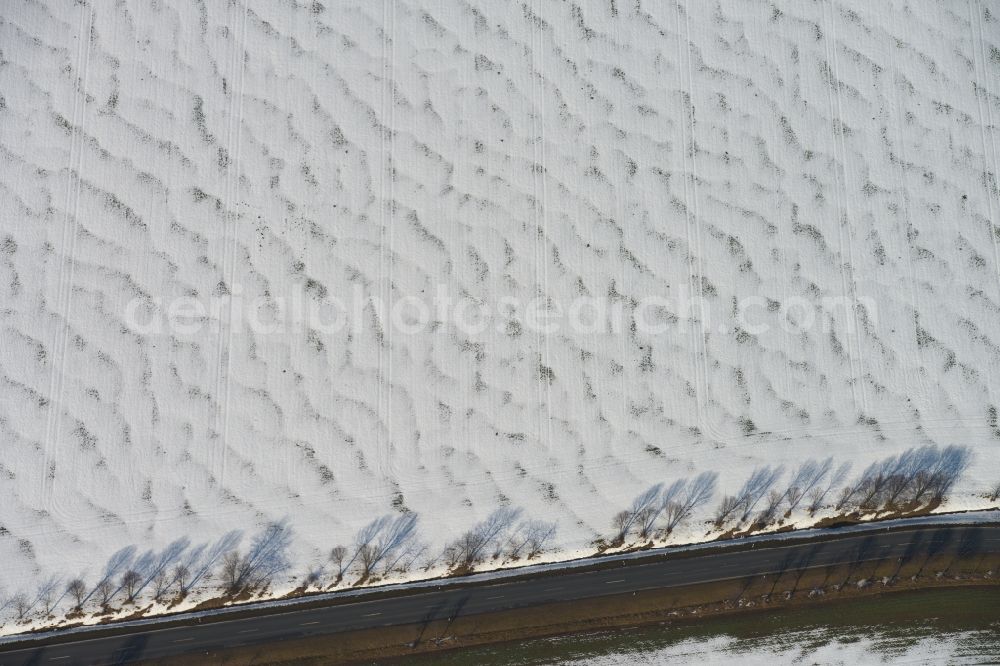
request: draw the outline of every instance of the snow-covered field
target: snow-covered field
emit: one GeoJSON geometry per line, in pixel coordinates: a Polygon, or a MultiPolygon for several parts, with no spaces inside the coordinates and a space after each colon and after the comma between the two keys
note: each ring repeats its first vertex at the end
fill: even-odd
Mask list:
{"type": "Polygon", "coordinates": [[[933,636],[898,638],[878,633],[839,639],[824,632],[795,632],[772,639],[742,640],[727,636],[713,637],[707,640],[691,639],[658,649],[632,650],[623,653],[561,662],[567,666],[611,666],[626,665],[643,666],[669,663],[730,664],[735,661],[748,666],[765,666],[777,663],[800,663],[844,666],[863,664],[985,664],[995,659],[995,635],[988,630],[961,632],[934,632],[933,636]]]}
{"type": "MultiPolygon", "coordinates": [[[[943,508],[982,508],[999,478],[1000,330],[1000,7],[990,2],[579,2],[294,2],[290,0],[11,0],[0,12],[0,588],[30,591],[52,576],[97,581],[112,554],[134,545],[137,554],[188,538],[192,549],[238,529],[244,544],[268,522],[286,519],[292,530],[290,579],[326,563],[330,550],[377,516],[414,512],[429,556],[502,504],[559,526],[548,559],[578,556],[611,531],[611,517],[652,484],[717,471],[719,491],[733,493],[754,468],[832,456],[854,469],[919,445],[966,445],[973,459],[943,508]]],[[[677,540],[703,538],[709,505],[677,540]]]]}

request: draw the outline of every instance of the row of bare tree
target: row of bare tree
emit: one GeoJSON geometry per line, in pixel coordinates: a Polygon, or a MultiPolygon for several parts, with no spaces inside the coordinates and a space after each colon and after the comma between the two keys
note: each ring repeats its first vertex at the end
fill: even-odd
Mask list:
{"type": "MultiPolygon", "coordinates": [[[[259,592],[268,588],[276,576],[291,569],[287,553],[292,540],[292,529],[284,521],[269,524],[242,549],[242,532],[230,532],[214,544],[191,548],[188,538],[177,540],[161,552],[149,551],[137,557],[135,546],[119,550],[108,562],[99,577],[89,583],[81,576],[68,581],[52,578],[44,582],[33,594],[19,593],[6,597],[0,593],[0,621],[6,615],[18,621],[50,617],[61,606],[72,615],[89,611],[106,612],[141,601],[166,602],[181,599],[195,589],[213,588],[231,597],[259,592]]],[[[393,574],[405,574],[418,566],[427,571],[443,561],[452,572],[468,571],[486,560],[505,562],[535,558],[548,547],[556,532],[555,523],[521,519],[521,509],[505,507],[496,510],[437,554],[428,556],[428,545],[418,538],[418,514],[411,512],[381,516],[358,531],[351,547],[337,546],[330,551],[331,571],[323,567],[306,573],[305,586],[332,581],[331,588],[351,575],[354,586],[393,574]]]]}
{"type": "Polygon", "coordinates": [[[942,501],[969,464],[971,454],[968,447],[927,445],[882,459],[872,464],[852,482],[843,486],[851,467],[850,463],[843,463],[835,468],[831,457],[821,461],[809,460],[798,467],[782,490],[778,483],[784,474],[784,468],[766,466],[755,469],[736,495],[724,495],[715,513],[713,524],[717,528],[748,523],[758,529],[766,526],[782,515],[788,515],[802,505],[810,515],[829,506],[842,513],[872,513],[912,509],[942,501]]]}
{"type": "Polygon", "coordinates": [[[446,565],[453,571],[469,571],[484,561],[507,562],[534,558],[543,552],[556,533],[556,524],[537,520],[521,520],[521,510],[502,506],[478,523],[445,548],[443,556],[446,565]]]}
{"type": "Polygon", "coordinates": [[[426,553],[426,545],[417,539],[418,514],[411,512],[395,515],[387,515],[374,520],[361,529],[357,534],[352,548],[337,546],[331,550],[330,559],[336,570],[335,584],[340,582],[349,572],[356,571],[358,576],[357,584],[364,583],[376,575],[384,576],[392,572],[406,572],[426,553]]]}
{"type": "Polygon", "coordinates": [[[55,577],[47,579],[31,594],[20,592],[7,597],[0,594],[0,619],[6,613],[17,621],[51,617],[59,607],[67,608],[71,615],[88,611],[108,612],[120,607],[137,603],[143,599],[159,602],[182,598],[196,588],[212,584],[228,595],[265,589],[276,575],[287,570],[290,566],[286,553],[291,541],[291,530],[285,521],[268,524],[251,542],[246,550],[240,548],[242,533],[238,531],[229,532],[213,544],[203,544],[192,548],[189,539],[177,539],[161,552],[149,551],[137,556],[135,546],[121,549],[109,559],[100,575],[89,584],[83,576],[66,580],[55,577]]]}
{"type": "MultiPolygon", "coordinates": [[[[968,447],[927,445],[876,461],[851,483],[844,485],[850,471],[851,463],[835,466],[832,456],[822,460],[807,460],[790,474],[785,485],[779,483],[785,475],[785,466],[763,466],[755,469],[735,494],[723,496],[710,522],[717,529],[745,525],[758,530],[800,508],[813,515],[821,509],[832,506],[837,511],[847,513],[867,513],[912,509],[942,501],[969,464],[971,455],[968,447]]],[[[632,537],[642,541],[665,538],[711,499],[715,491],[717,474],[705,472],[691,480],[683,479],[668,485],[658,483],[636,497],[628,508],[615,514],[612,520],[613,533],[610,546],[619,547],[632,537]]],[[[1000,485],[993,499],[1000,495],[1000,485]]]]}
{"type": "Polygon", "coordinates": [[[500,563],[536,558],[548,547],[556,532],[556,523],[522,519],[522,510],[518,508],[500,507],[449,544],[439,553],[429,554],[427,544],[416,538],[417,515],[413,513],[384,516],[371,522],[359,531],[351,547],[337,546],[331,550],[330,559],[334,567],[336,584],[352,573],[358,577],[354,584],[361,584],[376,576],[383,577],[391,573],[405,574],[418,566],[427,571],[442,562],[454,573],[470,571],[476,566],[488,560],[500,563]]]}
{"type": "Polygon", "coordinates": [[[615,531],[611,546],[619,546],[634,532],[642,541],[654,537],[665,538],[677,527],[691,517],[695,510],[710,500],[714,493],[718,474],[713,472],[704,472],[691,480],[681,479],[667,486],[661,483],[656,484],[635,498],[629,508],[616,514],[613,518],[612,524],[615,531]]]}
{"type": "MultiPolygon", "coordinates": [[[[229,532],[215,543],[192,547],[188,539],[178,539],[161,552],[148,551],[137,557],[135,547],[124,548],[111,557],[100,576],[88,584],[82,576],[71,580],[47,579],[31,594],[0,595],[0,613],[21,621],[34,617],[48,617],[68,603],[71,612],[81,613],[90,608],[107,612],[117,605],[135,604],[144,593],[155,603],[184,597],[197,587],[212,585],[231,597],[265,590],[277,576],[291,569],[287,554],[292,538],[291,528],[283,521],[269,524],[242,550],[242,532],[229,532]]],[[[783,466],[755,468],[736,494],[723,496],[710,523],[717,529],[745,525],[757,530],[800,508],[812,515],[829,506],[842,513],[867,513],[912,509],[942,501],[969,464],[970,450],[961,446],[923,446],[874,462],[849,484],[843,486],[851,467],[848,462],[835,467],[832,458],[805,461],[789,476],[787,484],[778,484],[786,472],[783,466]]],[[[351,547],[337,546],[330,551],[332,587],[352,574],[355,585],[393,574],[405,574],[420,566],[426,571],[442,563],[453,573],[466,573],[486,562],[499,564],[537,557],[548,548],[557,531],[555,523],[522,518],[522,509],[501,506],[434,555],[417,535],[418,515],[411,512],[382,516],[359,530],[351,547]]],[[[666,538],[714,497],[718,474],[709,471],[692,478],[656,484],[636,497],[628,508],[614,515],[612,546],[620,546],[633,536],[639,539],[666,538]]],[[[306,575],[306,584],[320,584],[326,571],[321,568],[306,575]]],[[[993,501],[1000,496],[1000,485],[990,493],[993,501]]]]}
{"type": "Polygon", "coordinates": [[[869,466],[854,483],[843,489],[836,505],[837,510],[850,510],[865,513],[913,508],[942,501],[969,464],[971,455],[967,447],[949,446],[939,450],[937,446],[923,446],[879,461],[869,466]]]}

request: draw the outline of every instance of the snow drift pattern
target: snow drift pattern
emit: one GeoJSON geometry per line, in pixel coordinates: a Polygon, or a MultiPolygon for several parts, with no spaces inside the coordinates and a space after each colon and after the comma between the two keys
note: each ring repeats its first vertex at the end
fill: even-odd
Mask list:
{"type": "Polygon", "coordinates": [[[997,127],[1000,102],[998,19],[981,3],[814,3],[779,8],[763,2],[392,2],[376,3],[148,1],[61,3],[27,0],[0,7],[0,202],[0,551],[6,587],[27,587],[53,573],[97,575],[113,553],[138,542],[161,552],[178,539],[210,544],[237,527],[249,534],[286,517],[295,535],[288,558],[298,572],[328,559],[330,547],[388,512],[419,512],[425,540],[443,547],[503,505],[523,507],[532,518],[556,522],[564,555],[608,532],[610,515],[650,485],[715,472],[719,489],[733,493],[754,469],[834,456],[862,468],[916,447],[962,445],[973,451],[969,471],[951,494],[954,506],[982,506],[995,479],[1000,313],[997,127]],[[626,313],[623,329],[545,333],[499,314],[476,336],[443,321],[411,334],[389,325],[376,306],[348,312],[349,325],[333,334],[297,324],[266,335],[240,324],[238,299],[324,303],[357,289],[372,300],[426,299],[440,290],[482,303],[539,298],[554,309],[587,297],[607,299],[626,313]],[[196,332],[138,333],[127,319],[129,305],[152,317],[178,298],[217,300],[196,332]],[[631,325],[639,315],[662,326],[657,335],[631,325]]]}

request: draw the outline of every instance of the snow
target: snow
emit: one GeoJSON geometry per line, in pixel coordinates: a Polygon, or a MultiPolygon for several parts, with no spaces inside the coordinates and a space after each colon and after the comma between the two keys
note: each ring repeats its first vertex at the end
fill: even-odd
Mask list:
{"type": "MultiPolygon", "coordinates": [[[[832,456],[859,471],[875,460],[927,444],[968,446],[974,460],[941,510],[984,509],[997,474],[1000,283],[997,117],[1000,111],[998,18],[980,3],[818,3],[778,9],[763,3],[344,3],[148,1],[62,3],[29,0],[0,7],[0,207],[0,588],[26,591],[52,576],[97,578],[111,556],[128,546],[159,551],[178,538],[209,545],[233,529],[247,542],[268,522],[287,518],[294,532],[289,576],[302,576],[371,520],[404,509],[418,513],[421,538],[435,552],[505,502],[560,528],[547,561],[593,553],[592,541],[611,532],[611,516],[652,484],[718,471],[718,495],[734,492],[754,468],[832,456]],[[619,327],[573,326],[567,313],[588,297],[619,327]],[[471,302],[488,310],[484,331],[462,324],[471,302]],[[337,302],[345,305],[340,328],[329,323],[337,302]]],[[[673,542],[704,540],[708,509],[673,542]]]]}
{"type": "Polygon", "coordinates": [[[568,665],[612,666],[619,664],[651,665],[674,662],[712,664],[732,663],[737,658],[741,664],[760,665],[779,663],[804,663],[837,665],[858,664],[977,664],[988,658],[989,642],[993,636],[989,631],[941,632],[932,637],[910,636],[904,639],[880,631],[873,636],[852,636],[848,639],[833,638],[823,631],[802,631],[750,641],[724,635],[701,639],[687,639],[661,648],[628,650],[620,654],[589,656],[583,660],[563,661],[568,665]]]}

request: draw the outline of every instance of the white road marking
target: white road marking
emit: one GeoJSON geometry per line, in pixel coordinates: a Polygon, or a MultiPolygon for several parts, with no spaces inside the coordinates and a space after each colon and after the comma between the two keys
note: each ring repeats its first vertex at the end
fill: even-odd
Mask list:
{"type": "Polygon", "coordinates": [[[249,629],[247,630],[243,630],[238,633],[244,634],[249,633],[253,633],[258,631],[258,629],[249,629]]]}
{"type": "Polygon", "coordinates": [[[365,614],[364,617],[371,617],[378,616],[382,614],[381,612],[377,612],[373,613],[365,614]]]}
{"type": "Polygon", "coordinates": [[[320,622],[318,621],[310,621],[312,622],[301,623],[300,626],[305,626],[318,624],[320,622]]]}
{"type": "Polygon", "coordinates": [[[558,591],[564,589],[561,587],[550,587],[552,588],[547,588],[543,590],[543,592],[547,592],[558,591]]]}
{"type": "Polygon", "coordinates": [[[70,657],[70,655],[62,655],[64,656],[52,657],[51,656],[50,661],[62,660],[71,658],[70,657]]]}
{"type": "Polygon", "coordinates": [[[186,638],[178,639],[173,641],[174,643],[185,642],[194,640],[193,637],[188,637],[190,638],[186,638]]]}
{"type": "Polygon", "coordinates": [[[501,599],[505,595],[497,595],[495,596],[487,597],[487,600],[501,599]]]}
{"type": "Polygon", "coordinates": [[[613,584],[625,582],[625,579],[617,579],[619,580],[605,581],[605,584],[613,584]]]}

